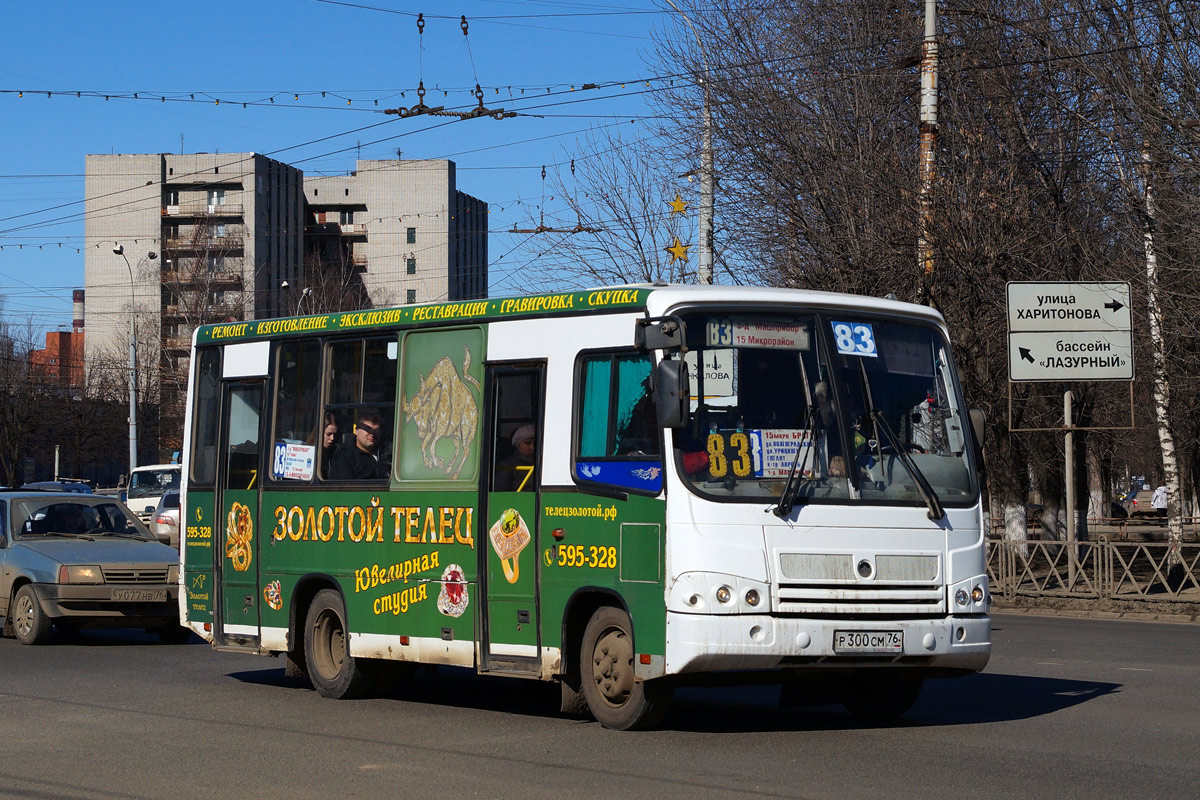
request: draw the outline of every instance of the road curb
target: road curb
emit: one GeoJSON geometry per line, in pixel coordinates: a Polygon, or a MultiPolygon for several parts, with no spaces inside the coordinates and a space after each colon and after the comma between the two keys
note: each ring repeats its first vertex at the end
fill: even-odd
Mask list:
{"type": "Polygon", "coordinates": [[[1121,611],[1066,609],[1008,606],[994,603],[991,610],[995,613],[1053,617],[1164,622],[1180,624],[1200,624],[1200,614],[1141,611],[1121,611]]]}

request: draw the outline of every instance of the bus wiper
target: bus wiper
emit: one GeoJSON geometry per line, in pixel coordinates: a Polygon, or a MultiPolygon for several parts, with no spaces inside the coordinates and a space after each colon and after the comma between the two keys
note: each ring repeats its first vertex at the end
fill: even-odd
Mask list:
{"type": "MultiPolygon", "coordinates": [[[[805,449],[800,441],[779,501],[771,510],[777,517],[786,518],[794,507],[800,484],[799,478],[803,473],[803,467],[807,465],[808,453],[807,451],[802,465],[800,460],[801,452],[805,449]]],[[[813,405],[807,406],[802,430],[809,431],[814,417],[814,410],[813,405]]],[[[815,443],[810,441],[810,446],[806,449],[810,451],[815,443]]]]}
{"type": "MultiPolygon", "coordinates": [[[[785,483],[779,502],[772,510],[775,515],[781,518],[785,518],[789,515],[795,504],[796,497],[799,491],[799,478],[803,473],[803,466],[807,465],[808,453],[805,454],[804,465],[800,464],[800,456],[804,441],[800,441],[785,483]]],[[[797,354],[798,362],[804,387],[806,404],[803,431],[812,431],[816,417],[816,411],[802,354],[797,354]]],[[[810,435],[809,450],[816,446],[815,436],[810,435]]]]}
{"type": "Polygon", "coordinates": [[[880,410],[871,407],[870,412],[872,418],[875,422],[877,430],[882,431],[899,459],[913,478],[928,508],[928,517],[932,520],[936,521],[944,518],[945,514],[935,490],[913,460],[907,448],[901,446],[897,436],[880,410]]]}
{"type": "Polygon", "coordinates": [[[914,461],[906,448],[902,447],[897,436],[884,416],[874,405],[870,386],[863,363],[860,359],[859,364],[863,393],[868,413],[877,433],[882,431],[898,457],[914,481],[927,506],[929,519],[936,521],[945,517],[945,512],[935,491],[914,461]]]}

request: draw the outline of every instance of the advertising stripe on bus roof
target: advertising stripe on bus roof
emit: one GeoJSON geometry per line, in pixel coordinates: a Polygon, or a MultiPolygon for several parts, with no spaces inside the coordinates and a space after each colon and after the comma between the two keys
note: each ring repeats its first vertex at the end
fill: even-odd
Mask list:
{"type": "Polygon", "coordinates": [[[321,333],[455,321],[492,321],[519,317],[565,313],[583,313],[644,307],[650,289],[618,288],[515,297],[452,302],[373,310],[349,311],[320,315],[234,322],[202,326],[197,331],[197,344],[283,334],[321,333]]]}

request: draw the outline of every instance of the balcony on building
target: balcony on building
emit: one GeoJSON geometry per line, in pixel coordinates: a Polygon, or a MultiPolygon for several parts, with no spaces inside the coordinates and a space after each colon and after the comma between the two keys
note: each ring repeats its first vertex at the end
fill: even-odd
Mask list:
{"type": "Polygon", "coordinates": [[[162,215],[168,217],[241,217],[243,213],[243,205],[239,203],[231,203],[217,204],[204,201],[188,202],[171,205],[165,205],[162,210],[162,215]]]}
{"type": "Polygon", "coordinates": [[[194,252],[214,250],[230,251],[244,249],[244,237],[240,234],[233,234],[225,235],[213,234],[201,237],[175,236],[167,234],[163,238],[163,249],[181,252],[194,252]]]}

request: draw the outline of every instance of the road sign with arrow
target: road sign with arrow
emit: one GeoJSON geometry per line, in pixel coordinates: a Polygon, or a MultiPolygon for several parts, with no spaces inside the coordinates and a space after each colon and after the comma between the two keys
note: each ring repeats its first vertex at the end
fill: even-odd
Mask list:
{"type": "Polygon", "coordinates": [[[1132,380],[1134,376],[1129,284],[1121,282],[1084,283],[1054,282],[1012,282],[1007,285],[1010,381],[1132,380]]]}

